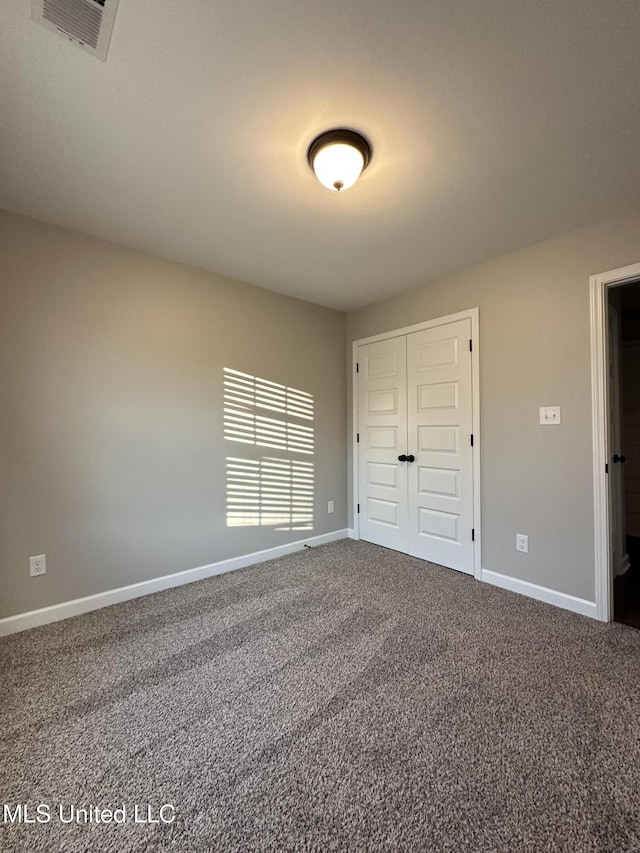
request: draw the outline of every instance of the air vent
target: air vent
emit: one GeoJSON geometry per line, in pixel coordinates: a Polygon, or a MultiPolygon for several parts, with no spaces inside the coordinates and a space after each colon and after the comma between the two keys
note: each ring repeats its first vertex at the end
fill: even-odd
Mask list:
{"type": "Polygon", "coordinates": [[[31,8],[33,20],[65,37],[101,60],[106,60],[118,4],[118,0],[32,0],[31,8]]]}

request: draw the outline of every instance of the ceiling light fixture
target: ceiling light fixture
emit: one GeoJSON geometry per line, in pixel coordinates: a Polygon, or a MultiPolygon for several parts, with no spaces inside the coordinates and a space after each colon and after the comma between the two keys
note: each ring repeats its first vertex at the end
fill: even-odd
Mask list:
{"type": "Polygon", "coordinates": [[[333,129],[321,134],[311,143],[307,154],[309,163],[321,184],[331,191],[338,192],[345,190],[354,185],[362,172],[370,162],[372,151],[369,143],[360,133],[347,129],[333,129]]]}

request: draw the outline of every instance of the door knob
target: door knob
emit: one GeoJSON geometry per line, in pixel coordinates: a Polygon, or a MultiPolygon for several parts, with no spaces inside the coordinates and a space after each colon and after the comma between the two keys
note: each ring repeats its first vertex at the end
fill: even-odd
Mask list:
{"type": "Polygon", "coordinates": [[[403,462],[407,461],[407,456],[404,454],[398,456],[398,461],[403,462]]]}
{"type": "Polygon", "coordinates": [[[626,461],[626,457],[623,455],[614,454],[613,457],[613,462],[615,463],[619,462],[623,465],[626,461]]]}
{"type": "Polygon", "coordinates": [[[415,456],[411,454],[406,456],[406,461],[411,462],[415,461],[415,456]]]}

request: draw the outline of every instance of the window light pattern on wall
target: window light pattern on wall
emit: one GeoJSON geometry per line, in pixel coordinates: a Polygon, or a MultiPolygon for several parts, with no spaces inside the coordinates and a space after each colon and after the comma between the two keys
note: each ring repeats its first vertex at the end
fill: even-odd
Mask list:
{"type": "Polygon", "coordinates": [[[308,457],[314,455],[314,399],[310,393],[229,368],[224,368],[224,438],[244,447],[243,455],[227,456],[226,486],[227,490],[227,527],[270,526],[277,530],[312,530],[314,502],[314,464],[308,457]],[[258,448],[270,448],[269,456],[260,455],[258,448]]]}
{"type": "Polygon", "coordinates": [[[224,372],[224,439],[242,443],[309,454],[314,453],[314,429],[307,424],[313,421],[314,413],[313,396],[305,392],[225,367],[224,372]],[[282,414],[286,416],[287,421],[273,415],[282,414]],[[290,421],[291,416],[302,422],[290,421]]]}
{"type": "Polygon", "coordinates": [[[311,530],[313,525],[314,464],[306,461],[281,459],[273,457],[263,457],[259,459],[227,457],[227,527],[272,525],[278,530],[311,530]]]}

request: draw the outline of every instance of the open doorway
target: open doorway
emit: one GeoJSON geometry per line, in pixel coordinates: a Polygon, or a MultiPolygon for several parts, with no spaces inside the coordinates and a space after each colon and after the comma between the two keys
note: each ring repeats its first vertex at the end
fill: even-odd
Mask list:
{"type": "Polygon", "coordinates": [[[611,411],[611,444],[610,485],[612,490],[613,600],[613,619],[640,629],[640,279],[609,289],[609,347],[611,371],[610,383],[611,411]]]}
{"type": "MultiPolygon", "coordinates": [[[[640,410],[640,404],[634,397],[635,379],[627,378],[627,401],[623,401],[625,367],[633,372],[638,331],[636,309],[640,309],[640,262],[592,276],[590,282],[591,308],[591,368],[593,432],[595,592],[596,618],[611,622],[616,615],[614,604],[616,587],[620,589],[618,617],[635,621],[627,612],[635,609],[635,571],[630,575],[631,559],[635,556],[635,568],[640,569],[638,557],[634,552],[637,516],[638,498],[630,496],[640,477],[636,458],[629,465],[626,458],[640,452],[629,446],[630,454],[625,453],[625,407],[640,410]],[[636,517],[627,519],[626,506],[636,517]],[[629,494],[624,493],[628,484],[629,494]],[[623,348],[623,336],[627,345],[623,348]]],[[[637,415],[628,411],[626,417],[628,442],[635,442],[636,438],[628,436],[637,415]]],[[[640,603],[636,609],[640,615],[640,603]]]]}

